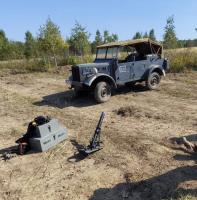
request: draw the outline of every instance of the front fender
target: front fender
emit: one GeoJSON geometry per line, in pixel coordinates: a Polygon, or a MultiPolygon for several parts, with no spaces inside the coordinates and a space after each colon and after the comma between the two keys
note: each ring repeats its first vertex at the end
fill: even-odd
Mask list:
{"type": "Polygon", "coordinates": [[[105,79],[106,78],[111,81],[114,87],[117,87],[116,84],[115,80],[110,76],[106,74],[102,73],[98,73],[88,78],[84,81],[84,85],[86,85],[90,87],[95,80],[99,78],[101,78],[105,79]]]}

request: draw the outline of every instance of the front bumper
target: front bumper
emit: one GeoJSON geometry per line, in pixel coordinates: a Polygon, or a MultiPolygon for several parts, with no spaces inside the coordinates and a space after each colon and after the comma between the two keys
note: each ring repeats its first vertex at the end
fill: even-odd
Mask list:
{"type": "Polygon", "coordinates": [[[65,83],[71,86],[70,88],[75,88],[73,87],[81,88],[88,87],[84,85],[84,83],[76,81],[73,81],[69,79],[64,81],[66,82],[65,83]]]}
{"type": "Polygon", "coordinates": [[[83,87],[83,83],[75,81],[72,81],[70,85],[71,85],[72,89],[74,87],[83,87]]]}
{"type": "Polygon", "coordinates": [[[73,79],[71,75],[66,81],[65,79],[65,83],[71,86],[71,88],[77,87],[80,88],[86,88],[86,89],[90,88],[91,84],[91,80],[92,80],[97,76],[93,74],[92,73],[89,77],[87,76],[85,80],[83,82],[77,81],[73,81],[73,79]]]}

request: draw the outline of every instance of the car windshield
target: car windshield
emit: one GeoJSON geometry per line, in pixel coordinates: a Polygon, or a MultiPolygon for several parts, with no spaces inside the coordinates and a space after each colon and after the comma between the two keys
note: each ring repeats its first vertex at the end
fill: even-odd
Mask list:
{"type": "Polygon", "coordinates": [[[97,50],[97,54],[96,58],[99,59],[105,59],[106,54],[106,50],[108,49],[104,48],[100,48],[97,50]]]}
{"type": "Polygon", "coordinates": [[[118,48],[116,47],[112,47],[114,48],[108,48],[107,53],[107,57],[105,58],[110,59],[118,57],[117,56],[117,52],[118,48]]]}
{"type": "Polygon", "coordinates": [[[107,48],[100,48],[97,50],[97,54],[96,58],[99,59],[110,59],[115,58],[117,57],[118,47],[111,47],[107,48]],[[107,55],[106,53],[107,51],[107,55]]]}

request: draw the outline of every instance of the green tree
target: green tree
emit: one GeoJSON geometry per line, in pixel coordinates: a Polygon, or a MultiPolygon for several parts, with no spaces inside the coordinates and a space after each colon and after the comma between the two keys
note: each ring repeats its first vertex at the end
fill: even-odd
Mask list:
{"type": "Polygon", "coordinates": [[[139,39],[143,38],[142,33],[138,32],[137,31],[133,37],[133,39],[139,39]]]}
{"type": "Polygon", "coordinates": [[[104,43],[108,43],[109,41],[108,42],[109,38],[109,31],[105,30],[103,34],[103,41],[104,43]]]}
{"type": "Polygon", "coordinates": [[[8,58],[9,44],[8,40],[4,31],[2,30],[0,30],[0,60],[6,60],[8,58]]]}
{"type": "Polygon", "coordinates": [[[149,38],[149,36],[147,32],[145,32],[143,36],[143,38],[149,38]]]}
{"type": "Polygon", "coordinates": [[[6,36],[5,32],[2,30],[0,30],[0,60],[5,60],[18,59],[22,59],[24,56],[24,43],[16,41],[9,41],[6,36]]]}
{"type": "Polygon", "coordinates": [[[151,29],[149,33],[149,38],[153,40],[154,41],[156,41],[156,38],[154,29],[151,29]]]}
{"type": "Polygon", "coordinates": [[[116,34],[112,34],[110,37],[111,42],[115,42],[118,41],[118,35],[116,34]]]}
{"type": "Polygon", "coordinates": [[[103,44],[103,39],[101,34],[99,30],[97,30],[96,33],[95,39],[92,43],[91,45],[92,49],[92,53],[96,53],[96,47],[102,44],[103,44]]]}
{"type": "Polygon", "coordinates": [[[24,54],[27,59],[34,57],[36,53],[36,42],[31,32],[29,31],[28,30],[25,34],[25,45],[24,54]]]}
{"type": "Polygon", "coordinates": [[[17,41],[9,41],[7,55],[9,59],[9,60],[14,59],[23,59],[24,57],[24,49],[25,47],[23,42],[17,41]]]}
{"type": "Polygon", "coordinates": [[[110,35],[109,31],[105,30],[103,34],[103,43],[107,43],[114,42],[118,41],[118,35],[117,34],[113,34],[113,33],[110,35]]]}
{"type": "Polygon", "coordinates": [[[4,42],[8,42],[8,39],[7,39],[4,31],[2,30],[0,30],[0,40],[1,44],[4,42]]]}
{"type": "Polygon", "coordinates": [[[86,28],[81,25],[77,22],[75,23],[75,27],[72,29],[71,34],[69,41],[70,46],[73,51],[74,51],[75,55],[77,54],[83,56],[90,53],[90,46],[89,39],[90,35],[86,30],[86,28]]]}
{"type": "MultiPolygon", "coordinates": [[[[62,37],[61,34],[59,27],[49,18],[48,18],[46,22],[46,24],[42,25],[40,28],[38,36],[38,43],[41,51],[46,55],[48,55],[48,58],[52,56],[53,56],[55,64],[56,67],[57,65],[57,61],[56,56],[59,51],[64,50],[69,47],[68,46],[68,45],[62,37]]],[[[50,62],[49,63],[50,65],[50,62]]]]}
{"type": "Polygon", "coordinates": [[[101,34],[99,30],[96,31],[95,42],[98,46],[99,45],[103,43],[103,40],[101,34]]]}
{"type": "Polygon", "coordinates": [[[176,32],[175,34],[174,18],[172,15],[171,18],[170,16],[167,20],[167,23],[164,29],[165,31],[163,38],[164,39],[163,44],[164,44],[164,48],[171,49],[177,48],[178,44],[177,41],[176,32]]]}

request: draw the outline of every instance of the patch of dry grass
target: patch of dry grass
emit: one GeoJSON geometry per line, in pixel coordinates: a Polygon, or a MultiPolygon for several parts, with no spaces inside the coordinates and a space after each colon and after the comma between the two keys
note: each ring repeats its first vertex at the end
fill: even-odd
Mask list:
{"type": "Polygon", "coordinates": [[[194,195],[189,194],[185,194],[182,192],[178,192],[175,196],[177,197],[172,197],[168,199],[165,200],[196,200],[196,197],[192,196],[194,195]]]}
{"type": "Polygon", "coordinates": [[[153,110],[147,110],[147,108],[140,107],[136,107],[132,105],[130,106],[126,106],[118,108],[120,109],[114,110],[114,114],[115,113],[120,116],[123,117],[130,117],[141,118],[145,118],[157,120],[163,120],[167,119],[166,115],[165,114],[161,114],[153,110]]]}
{"type": "Polygon", "coordinates": [[[180,49],[170,50],[166,50],[165,53],[165,57],[167,57],[170,61],[170,72],[182,72],[190,70],[197,70],[197,50],[195,49],[196,50],[188,48],[187,49],[183,49],[179,50],[180,49]]]}

